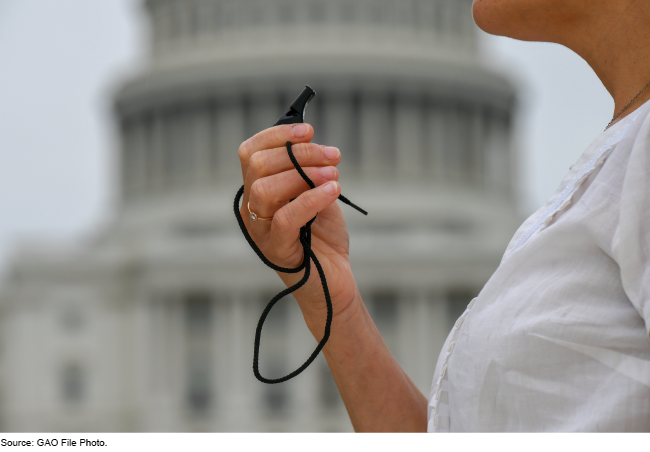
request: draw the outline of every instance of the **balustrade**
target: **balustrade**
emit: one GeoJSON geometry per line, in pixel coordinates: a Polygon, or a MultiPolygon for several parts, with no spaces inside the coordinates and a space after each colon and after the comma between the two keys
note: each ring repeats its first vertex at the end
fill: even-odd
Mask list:
{"type": "MultiPolygon", "coordinates": [[[[173,53],[183,46],[195,46],[199,39],[212,38],[211,45],[220,43],[224,46],[232,45],[232,33],[248,34],[251,28],[260,29],[302,26],[301,40],[314,38],[318,43],[327,37],[317,33],[310,37],[310,30],[324,25],[330,28],[333,26],[376,29],[384,33],[397,32],[397,36],[402,36],[406,45],[409,41],[408,35],[428,36],[433,44],[472,50],[475,37],[470,10],[473,0],[246,0],[148,0],[147,5],[151,19],[153,35],[154,55],[173,53]]],[[[286,45],[286,33],[274,33],[274,39],[282,39],[286,45]]]]}

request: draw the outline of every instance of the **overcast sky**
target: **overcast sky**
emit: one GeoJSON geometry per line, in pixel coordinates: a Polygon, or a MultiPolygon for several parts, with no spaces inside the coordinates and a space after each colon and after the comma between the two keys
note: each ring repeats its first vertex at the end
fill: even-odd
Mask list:
{"type": "MultiPolygon", "coordinates": [[[[113,196],[110,156],[115,146],[111,122],[110,103],[113,89],[125,75],[134,70],[146,48],[139,0],[0,0],[0,270],[17,240],[26,238],[69,239],[92,230],[110,215],[113,196]]],[[[517,42],[509,39],[482,36],[483,56],[486,64],[508,73],[519,88],[521,113],[517,124],[517,142],[521,155],[521,205],[523,213],[529,214],[548,197],[583,150],[604,128],[612,115],[613,103],[599,81],[584,62],[571,52],[557,45],[517,42]]]]}

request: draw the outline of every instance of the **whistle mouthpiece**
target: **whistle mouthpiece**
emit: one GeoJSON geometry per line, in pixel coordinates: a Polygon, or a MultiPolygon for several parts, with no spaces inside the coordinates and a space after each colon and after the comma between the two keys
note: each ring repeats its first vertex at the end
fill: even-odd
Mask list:
{"type": "Polygon", "coordinates": [[[308,104],[316,94],[314,90],[310,86],[306,85],[304,89],[280,119],[278,119],[274,126],[286,124],[304,123],[304,118],[305,110],[308,104]]]}

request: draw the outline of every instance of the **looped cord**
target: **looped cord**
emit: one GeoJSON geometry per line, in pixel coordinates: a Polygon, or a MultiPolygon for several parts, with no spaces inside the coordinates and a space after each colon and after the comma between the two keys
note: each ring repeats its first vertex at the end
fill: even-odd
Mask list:
{"type": "MultiPolygon", "coordinates": [[[[253,371],[256,378],[263,383],[272,384],[282,383],[293,378],[301,373],[314,361],[329,339],[333,315],[333,309],[325,275],[320,263],[311,248],[311,227],[316,218],[312,218],[307,224],[300,228],[299,239],[303,249],[303,261],[301,265],[295,268],[287,268],[276,265],[267,259],[255,243],[246,228],[239,209],[240,203],[244,190],[243,184],[234,198],[234,212],[241,230],[248,243],[265,265],[276,271],[291,274],[305,270],[304,275],[298,283],[285,289],[272,298],[263,311],[257,325],[254,346],[253,371]],[[327,314],[324,335],[316,348],[304,364],[294,371],[283,377],[275,379],[269,379],[262,376],[259,371],[259,352],[262,328],[267,317],[272,308],[279,300],[301,288],[310,278],[312,260],[315,266],[320,278],[327,307],[327,314]]],[[[313,189],[315,185],[304,172],[298,163],[292,151],[291,142],[286,142],[286,148],[290,159],[297,171],[309,186],[313,189]]],[[[367,212],[354,204],[341,194],[338,199],[367,216],[367,212]]]]}

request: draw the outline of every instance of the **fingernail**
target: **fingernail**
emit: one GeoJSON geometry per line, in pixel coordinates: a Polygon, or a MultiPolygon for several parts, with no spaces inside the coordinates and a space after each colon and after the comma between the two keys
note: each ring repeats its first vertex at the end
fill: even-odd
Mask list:
{"type": "Polygon", "coordinates": [[[337,190],[337,183],[335,182],[329,182],[323,186],[324,189],[327,194],[331,196],[335,194],[337,190]]]}
{"type": "Polygon", "coordinates": [[[326,146],[323,148],[325,157],[329,160],[333,160],[337,159],[340,155],[340,153],[339,149],[335,147],[326,146]]]}
{"type": "Polygon", "coordinates": [[[325,179],[331,180],[335,179],[335,178],[337,174],[337,170],[333,167],[332,166],[328,166],[326,167],[322,167],[321,166],[320,171],[322,175],[325,179]]]}
{"type": "Polygon", "coordinates": [[[294,137],[303,137],[309,133],[309,126],[306,124],[297,124],[292,127],[292,130],[294,137]]]}

